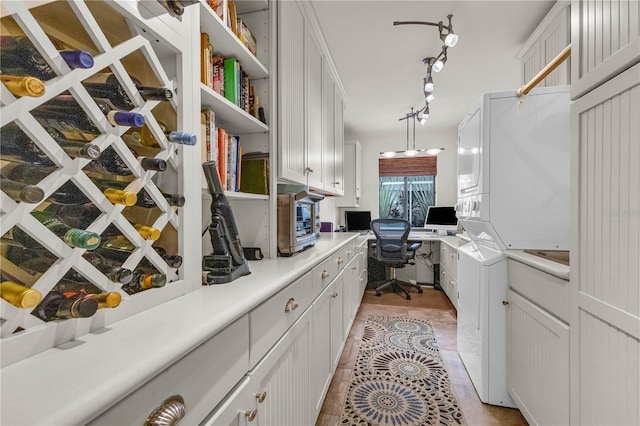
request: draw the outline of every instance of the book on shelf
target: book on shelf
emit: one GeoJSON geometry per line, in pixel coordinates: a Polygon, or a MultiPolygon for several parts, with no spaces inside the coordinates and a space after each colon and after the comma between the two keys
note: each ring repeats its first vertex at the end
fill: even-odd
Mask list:
{"type": "Polygon", "coordinates": [[[215,112],[212,110],[204,107],[201,111],[201,121],[203,126],[203,132],[202,139],[204,147],[203,151],[205,155],[203,161],[214,161],[218,159],[218,140],[217,142],[218,132],[215,123],[215,112]]]}
{"type": "Polygon", "coordinates": [[[224,97],[234,104],[238,105],[238,90],[239,84],[238,79],[239,69],[240,65],[236,58],[224,58],[224,97]]]}
{"type": "Polygon", "coordinates": [[[223,96],[225,95],[224,86],[225,75],[224,70],[224,57],[221,55],[214,55],[212,61],[212,87],[214,91],[223,96]]]}
{"type": "Polygon", "coordinates": [[[227,172],[228,139],[225,128],[217,128],[218,141],[218,171],[221,182],[223,188],[226,188],[227,172]]]}
{"type": "Polygon", "coordinates": [[[226,190],[234,192],[238,191],[237,182],[237,170],[239,150],[239,136],[233,135],[228,134],[228,142],[227,169],[227,181],[226,190]]]}
{"type": "Polygon", "coordinates": [[[228,0],[228,15],[229,21],[226,23],[234,34],[237,34],[237,21],[236,4],[234,0],[228,0]]]}
{"type": "Polygon", "coordinates": [[[240,192],[269,195],[269,153],[255,152],[253,153],[247,153],[242,155],[241,161],[240,192]]]}
{"type": "Polygon", "coordinates": [[[237,35],[240,40],[254,56],[257,56],[257,44],[256,39],[249,28],[246,23],[242,18],[238,17],[237,20],[237,35]]]}
{"type": "Polygon", "coordinates": [[[249,75],[243,72],[242,74],[241,97],[242,97],[241,108],[249,113],[250,111],[250,105],[249,94],[251,85],[250,82],[249,75]]]}
{"type": "Polygon", "coordinates": [[[210,87],[212,79],[211,70],[211,57],[213,49],[212,45],[210,43],[209,35],[206,33],[201,33],[200,42],[200,68],[201,82],[206,85],[210,87]]]}

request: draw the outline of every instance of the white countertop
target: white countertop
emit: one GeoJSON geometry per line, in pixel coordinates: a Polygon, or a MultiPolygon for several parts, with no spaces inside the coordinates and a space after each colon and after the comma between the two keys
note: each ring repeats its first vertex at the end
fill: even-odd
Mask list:
{"type": "Polygon", "coordinates": [[[503,254],[509,258],[520,262],[565,280],[570,280],[570,267],[566,265],[534,255],[526,253],[522,250],[505,250],[503,254]]]}
{"type": "Polygon", "coordinates": [[[85,423],[117,402],[243,315],[258,305],[348,243],[357,241],[358,233],[323,233],[315,246],[293,256],[249,262],[251,274],[229,283],[206,286],[187,294],[110,325],[59,347],[44,351],[0,370],[2,424],[56,425],[85,423]]]}

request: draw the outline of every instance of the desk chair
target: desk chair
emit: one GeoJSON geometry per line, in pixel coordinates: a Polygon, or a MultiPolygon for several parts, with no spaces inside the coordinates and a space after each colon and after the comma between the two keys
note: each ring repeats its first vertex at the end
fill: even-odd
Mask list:
{"type": "Polygon", "coordinates": [[[376,242],[371,244],[372,250],[372,258],[390,267],[391,273],[391,280],[377,287],[376,288],[376,295],[381,296],[380,290],[390,287],[394,292],[403,291],[408,301],[411,297],[408,288],[416,288],[420,294],[424,292],[419,285],[402,282],[397,279],[397,269],[402,268],[414,258],[416,250],[421,246],[421,242],[408,242],[408,237],[410,232],[411,226],[408,221],[397,219],[376,219],[371,222],[371,228],[376,237],[376,242]]]}

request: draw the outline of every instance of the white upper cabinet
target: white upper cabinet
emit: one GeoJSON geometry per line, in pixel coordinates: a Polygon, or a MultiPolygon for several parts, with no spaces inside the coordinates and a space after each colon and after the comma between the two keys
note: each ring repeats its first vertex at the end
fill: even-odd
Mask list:
{"type": "Polygon", "coordinates": [[[359,207],[360,204],[362,171],[362,148],[359,141],[345,141],[344,146],[344,196],[340,198],[336,199],[336,207],[359,207]]]}
{"type": "Polygon", "coordinates": [[[344,92],[312,7],[305,0],[278,3],[278,81],[279,85],[278,102],[279,124],[278,157],[278,179],[285,183],[295,183],[305,185],[320,192],[342,196],[342,156],[344,92]]]}
{"type": "Polygon", "coordinates": [[[613,0],[609,2],[593,1],[574,1],[572,3],[572,56],[571,60],[572,76],[572,99],[575,99],[610,78],[616,75],[640,61],[640,3],[636,0],[613,0]]]}
{"type": "MultiPolygon", "coordinates": [[[[523,84],[527,83],[566,47],[570,44],[570,6],[568,1],[558,1],[533,32],[516,57],[521,60],[521,78],[523,84]]],[[[570,75],[569,60],[567,60],[546,77],[538,86],[544,87],[570,84],[570,75]]]]}

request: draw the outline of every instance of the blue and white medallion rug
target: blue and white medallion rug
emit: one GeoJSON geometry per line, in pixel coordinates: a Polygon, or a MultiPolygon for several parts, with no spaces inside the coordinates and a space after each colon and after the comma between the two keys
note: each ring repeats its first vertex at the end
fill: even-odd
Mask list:
{"type": "Polygon", "coordinates": [[[461,425],[465,424],[457,399],[454,393],[441,357],[432,327],[427,321],[408,318],[369,315],[366,321],[362,340],[354,367],[340,422],[341,425],[461,425]]]}

